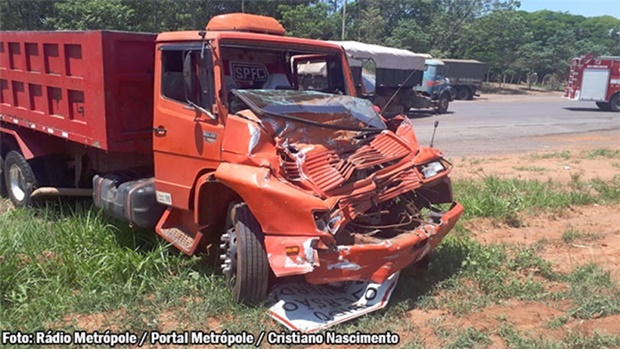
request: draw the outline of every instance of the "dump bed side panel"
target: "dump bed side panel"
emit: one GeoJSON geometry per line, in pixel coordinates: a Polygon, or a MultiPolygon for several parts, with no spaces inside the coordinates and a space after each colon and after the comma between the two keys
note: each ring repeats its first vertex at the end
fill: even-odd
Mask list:
{"type": "Polygon", "coordinates": [[[459,60],[449,60],[443,59],[442,61],[447,65],[447,77],[454,83],[473,84],[480,83],[483,81],[486,70],[486,63],[468,60],[461,61],[459,60]]]}
{"type": "Polygon", "coordinates": [[[155,35],[97,31],[77,32],[0,32],[0,114],[3,121],[26,127],[55,136],[113,152],[149,151],[151,134],[144,127],[152,121],[152,77],[155,35]]]}
{"type": "Polygon", "coordinates": [[[103,64],[104,70],[104,82],[106,90],[106,108],[107,114],[106,125],[108,132],[108,147],[118,150],[135,150],[152,151],[153,105],[153,77],[156,35],[146,34],[111,32],[103,32],[103,49],[105,60],[103,64]]]}

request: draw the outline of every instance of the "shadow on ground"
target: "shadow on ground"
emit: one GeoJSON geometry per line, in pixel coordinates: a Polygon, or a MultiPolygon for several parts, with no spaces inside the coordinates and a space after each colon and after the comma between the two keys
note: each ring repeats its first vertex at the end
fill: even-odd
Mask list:
{"type": "Polygon", "coordinates": [[[406,114],[407,117],[411,119],[415,119],[431,117],[439,115],[449,115],[454,114],[454,111],[448,111],[445,113],[441,114],[437,114],[434,110],[429,109],[427,110],[411,110],[407,113],[406,114]]]}
{"type": "Polygon", "coordinates": [[[563,109],[571,111],[577,111],[592,112],[613,113],[613,111],[605,111],[600,109],[596,107],[564,107],[563,109]]]}

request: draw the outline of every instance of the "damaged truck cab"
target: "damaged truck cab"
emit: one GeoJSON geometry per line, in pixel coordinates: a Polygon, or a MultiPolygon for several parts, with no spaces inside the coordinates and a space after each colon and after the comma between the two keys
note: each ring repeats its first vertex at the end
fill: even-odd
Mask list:
{"type": "Polygon", "coordinates": [[[437,149],[421,147],[417,142],[411,122],[403,116],[384,119],[370,101],[355,97],[355,89],[345,52],[339,45],[314,40],[286,37],[284,29],[275,19],[247,14],[230,14],[214,17],[203,31],[160,33],[154,42],[152,138],[152,172],[96,171],[92,181],[95,204],[108,213],[142,227],[151,228],[181,251],[191,255],[203,249],[215,254],[236,300],[251,304],[261,302],[267,296],[270,279],[303,274],[308,282],[318,284],[354,280],[384,281],[388,276],[425,257],[453,227],[463,212],[462,206],[453,201],[449,176],[451,165],[437,149]],[[321,76],[310,76],[298,73],[313,64],[324,67],[321,76]]]}

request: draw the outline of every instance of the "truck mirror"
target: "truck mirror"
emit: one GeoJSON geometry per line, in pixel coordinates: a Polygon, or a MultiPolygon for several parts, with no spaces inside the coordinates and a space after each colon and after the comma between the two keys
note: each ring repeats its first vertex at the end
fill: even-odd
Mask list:
{"type": "Polygon", "coordinates": [[[193,59],[192,51],[186,51],[184,55],[183,72],[184,82],[185,98],[189,104],[196,104],[196,80],[195,63],[193,59]]]}
{"type": "Polygon", "coordinates": [[[362,62],[361,73],[361,82],[362,94],[363,96],[372,97],[376,94],[376,89],[377,69],[376,62],[372,59],[366,59],[362,62]]]}
{"type": "Polygon", "coordinates": [[[211,104],[207,100],[207,95],[208,91],[201,90],[201,86],[208,86],[208,81],[207,72],[205,72],[207,59],[203,59],[199,64],[204,65],[200,68],[201,82],[198,81],[199,77],[197,73],[197,64],[199,63],[197,55],[200,54],[204,57],[204,52],[194,51],[188,51],[184,52],[183,70],[185,97],[187,104],[194,108],[198,112],[206,115],[210,118],[216,120],[215,113],[204,108],[211,104]]]}

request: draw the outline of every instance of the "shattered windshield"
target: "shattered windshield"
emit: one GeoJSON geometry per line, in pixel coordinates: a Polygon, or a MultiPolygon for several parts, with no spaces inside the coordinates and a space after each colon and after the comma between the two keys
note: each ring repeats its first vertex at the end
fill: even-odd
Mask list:
{"type": "Polygon", "coordinates": [[[337,95],[314,91],[280,90],[271,90],[254,89],[250,90],[234,90],[233,93],[243,101],[256,113],[260,115],[266,114],[272,117],[294,118],[295,120],[326,127],[353,130],[366,130],[370,129],[381,130],[386,128],[385,124],[371,102],[367,100],[345,95],[337,95]]]}

